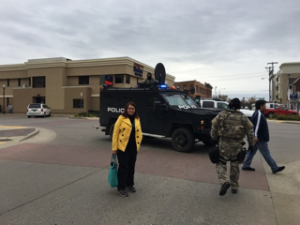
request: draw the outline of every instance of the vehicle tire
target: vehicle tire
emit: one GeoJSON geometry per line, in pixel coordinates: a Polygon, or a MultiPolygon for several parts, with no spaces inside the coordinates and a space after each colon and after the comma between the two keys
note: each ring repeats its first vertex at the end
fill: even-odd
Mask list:
{"type": "Polygon", "coordinates": [[[28,116],[28,118],[31,118],[31,116],[28,116]]]}
{"type": "Polygon", "coordinates": [[[195,144],[195,139],[194,135],[189,129],[185,128],[179,128],[175,130],[172,135],[172,144],[175,150],[181,152],[188,152],[192,150],[195,144]]]}
{"type": "Polygon", "coordinates": [[[273,118],[274,117],[274,113],[273,112],[269,112],[268,115],[269,118],[273,118]]]}
{"type": "Polygon", "coordinates": [[[111,124],[111,125],[109,129],[109,133],[111,141],[113,137],[113,132],[115,123],[111,124]]]}
{"type": "Polygon", "coordinates": [[[43,117],[46,118],[46,114],[45,112],[43,117]]]}
{"type": "Polygon", "coordinates": [[[212,141],[201,141],[207,146],[213,146],[213,145],[212,141]]]}
{"type": "Polygon", "coordinates": [[[51,117],[51,113],[50,112],[48,116],[51,117]]]}

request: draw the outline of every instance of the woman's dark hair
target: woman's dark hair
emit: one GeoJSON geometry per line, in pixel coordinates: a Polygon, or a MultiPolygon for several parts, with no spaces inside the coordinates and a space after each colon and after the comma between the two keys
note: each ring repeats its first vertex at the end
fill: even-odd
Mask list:
{"type": "Polygon", "coordinates": [[[129,105],[133,106],[135,109],[135,115],[134,113],[135,118],[139,119],[137,118],[139,118],[136,105],[134,102],[128,102],[125,107],[125,109],[122,115],[123,116],[126,118],[130,117],[129,116],[128,111],[127,113],[129,105]]]}
{"type": "Polygon", "coordinates": [[[261,106],[265,105],[266,103],[266,101],[264,100],[258,100],[258,102],[257,100],[255,104],[256,110],[259,110],[261,106]]]}

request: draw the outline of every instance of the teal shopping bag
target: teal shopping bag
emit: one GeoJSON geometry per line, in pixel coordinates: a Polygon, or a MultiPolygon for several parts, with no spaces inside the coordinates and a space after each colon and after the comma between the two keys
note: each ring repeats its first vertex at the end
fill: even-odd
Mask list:
{"type": "Polygon", "coordinates": [[[117,187],[118,185],[117,167],[116,159],[116,155],[114,153],[112,156],[110,168],[109,169],[108,180],[111,187],[117,187]]]}

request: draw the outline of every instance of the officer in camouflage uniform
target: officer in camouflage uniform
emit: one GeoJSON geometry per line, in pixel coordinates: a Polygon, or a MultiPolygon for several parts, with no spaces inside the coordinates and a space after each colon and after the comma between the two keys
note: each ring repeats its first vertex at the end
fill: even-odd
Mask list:
{"type": "Polygon", "coordinates": [[[150,85],[155,83],[155,81],[152,77],[152,74],[148,72],[147,74],[147,78],[143,81],[143,84],[147,84],[150,85]]]}
{"type": "Polygon", "coordinates": [[[212,121],[212,127],[211,134],[212,140],[217,142],[219,139],[219,161],[216,165],[216,170],[220,181],[221,187],[219,195],[224,196],[231,185],[232,193],[236,194],[239,186],[238,181],[240,172],[239,169],[239,164],[243,162],[238,162],[238,156],[242,149],[243,145],[243,138],[247,135],[250,150],[253,149],[254,141],[253,125],[247,117],[242,113],[238,110],[241,108],[241,101],[237,98],[233,98],[229,104],[229,110],[225,110],[219,113],[212,121]],[[230,174],[230,180],[228,179],[227,174],[227,161],[231,161],[230,174]]]}

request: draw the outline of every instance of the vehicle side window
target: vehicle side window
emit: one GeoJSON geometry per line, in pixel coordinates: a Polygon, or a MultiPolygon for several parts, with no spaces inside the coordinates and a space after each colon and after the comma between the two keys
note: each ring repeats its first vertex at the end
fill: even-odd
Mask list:
{"type": "Polygon", "coordinates": [[[154,105],[154,101],[158,101],[160,100],[156,97],[149,97],[148,99],[147,106],[149,107],[153,107],[154,105]]]}
{"type": "Polygon", "coordinates": [[[280,107],[277,105],[276,104],[274,108],[277,109],[280,107]]]}
{"type": "Polygon", "coordinates": [[[270,104],[270,108],[274,108],[273,104],[270,104]]]}
{"type": "Polygon", "coordinates": [[[214,102],[210,101],[203,101],[203,106],[201,107],[206,108],[214,108],[214,102]]]}
{"type": "Polygon", "coordinates": [[[286,108],[285,107],[281,107],[281,110],[286,110],[286,108]]]}

